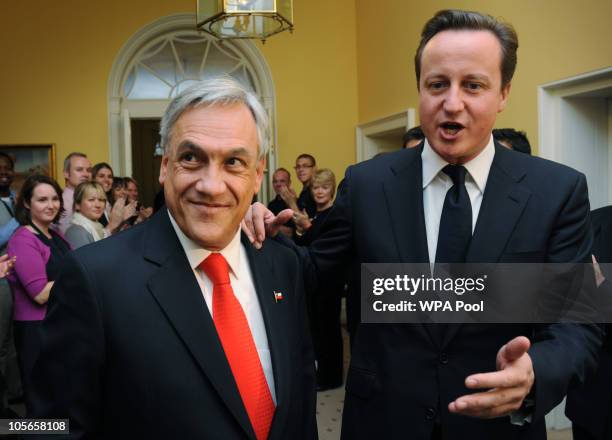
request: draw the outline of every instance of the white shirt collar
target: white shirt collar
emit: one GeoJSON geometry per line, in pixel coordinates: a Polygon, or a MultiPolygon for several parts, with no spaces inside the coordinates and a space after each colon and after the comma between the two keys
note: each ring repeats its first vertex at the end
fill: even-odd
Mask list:
{"type": "MultiPolygon", "coordinates": [[[[464,164],[464,166],[480,191],[483,195],[487,182],[489,173],[495,153],[493,137],[492,134],[487,145],[475,158],[464,164]]],[[[423,188],[427,187],[432,181],[448,163],[432,149],[426,138],[422,154],[422,160],[423,188]]]]}
{"type": "MultiPolygon", "coordinates": [[[[168,212],[169,218],[186,255],[192,269],[196,269],[212,252],[199,246],[197,243],[192,240],[182,231],[169,211],[168,212]]],[[[239,279],[240,259],[240,227],[228,245],[219,252],[227,261],[230,269],[235,277],[239,279]]]]}

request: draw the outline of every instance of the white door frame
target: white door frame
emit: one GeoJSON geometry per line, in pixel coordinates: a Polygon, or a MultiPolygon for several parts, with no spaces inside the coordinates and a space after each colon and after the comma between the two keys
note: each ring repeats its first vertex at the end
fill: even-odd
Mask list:
{"type": "Polygon", "coordinates": [[[539,108],[538,112],[539,126],[539,156],[556,161],[560,155],[560,150],[563,146],[559,138],[559,127],[562,99],[589,92],[606,89],[612,87],[612,67],[601,69],[542,85],[538,87],[538,96],[539,108]]]}
{"type": "MultiPolygon", "coordinates": [[[[380,135],[394,130],[401,129],[406,131],[416,125],[416,112],[414,108],[410,108],[405,111],[372,121],[358,125],[356,128],[356,155],[357,163],[371,158],[375,155],[380,152],[373,136],[380,135]]],[[[398,149],[401,147],[398,144],[398,149]]]]}
{"type": "Polygon", "coordinates": [[[610,117],[609,107],[604,100],[612,96],[612,66],[543,85],[538,88],[539,114],[539,148],[540,156],[578,169],[586,174],[589,182],[589,190],[592,207],[599,207],[610,203],[612,192],[612,138],[601,138],[599,133],[606,130],[610,133],[611,122],[606,123],[602,111],[607,113],[608,122],[610,117]],[[575,117],[587,118],[582,122],[575,117]],[[580,139],[584,139],[585,144],[580,144],[580,139]],[[601,100],[597,104],[593,99],[601,100]],[[589,111],[595,112],[589,116],[589,111]]]}

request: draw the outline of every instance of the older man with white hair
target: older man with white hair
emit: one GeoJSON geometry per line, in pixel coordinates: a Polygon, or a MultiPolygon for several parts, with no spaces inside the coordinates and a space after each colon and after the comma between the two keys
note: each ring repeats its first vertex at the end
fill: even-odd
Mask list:
{"type": "Polygon", "coordinates": [[[221,78],[199,83],[173,99],[161,121],[161,137],[164,150],[159,179],[164,188],[167,209],[160,210],[151,220],[122,234],[78,250],[70,257],[53,289],[44,329],[45,341],[37,372],[35,416],[70,418],[70,437],[169,439],[316,439],[314,359],[305,321],[302,275],[294,252],[274,243],[256,251],[240,233],[239,224],[262,182],[268,130],[268,117],[256,97],[233,79],[221,78]]]}

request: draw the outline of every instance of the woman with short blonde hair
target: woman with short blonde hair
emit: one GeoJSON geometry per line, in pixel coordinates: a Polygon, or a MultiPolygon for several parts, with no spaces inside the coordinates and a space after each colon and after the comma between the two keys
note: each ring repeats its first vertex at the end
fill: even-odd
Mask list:
{"type": "Polygon", "coordinates": [[[98,220],[103,216],[106,203],[106,194],[103,188],[100,184],[93,182],[83,182],[76,187],[74,193],[74,212],[70,226],[66,231],[65,237],[74,249],[82,246],[105,238],[108,234],[104,227],[98,220]]]}
{"type": "MultiPolygon", "coordinates": [[[[343,382],[343,354],[342,337],[340,323],[341,296],[344,286],[344,282],[342,276],[323,280],[314,294],[307,298],[307,306],[311,332],[314,345],[317,364],[317,389],[321,391],[339,387],[343,382]]],[[[300,214],[294,216],[296,227],[295,242],[302,245],[309,245],[319,237],[327,217],[332,209],[336,188],[336,181],[334,173],[328,169],[321,169],[316,172],[311,181],[310,188],[316,207],[316,213],[313,218],[309,219],[305,211],[300,214]]]]}

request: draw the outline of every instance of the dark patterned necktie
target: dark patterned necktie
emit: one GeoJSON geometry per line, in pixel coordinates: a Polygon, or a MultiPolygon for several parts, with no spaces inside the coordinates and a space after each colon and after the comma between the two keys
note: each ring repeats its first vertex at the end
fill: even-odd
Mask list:
{"type": "MultiPolygon", "coordinates": [[[[472,237],[472,214],[471,203],[465,185],[466,168],[459,165],[448,165],[441,170],[453,180],[453,186],[446,192],[441,218],[435,259],[437,269],[433,269],[437,277],[458,276],[462,268],[458,267],[453,268],[451,263],[465,263],[467,251],[472,237]],[[443,267],[438,266],[442,263],[443,267]]],[[[428,325],[428,331],[439,346],[443,345],[444,338],[449,324],[443,323],[428,325]]]]}
{"type": "Polygon", "coordinates": [[[472,236],[472,209],[469,197],[465,185],[466,170],[463,166],[457,165],[448,165],[441,170],[453,180],[453,186],[447,191],[444,203],[440,223],[436,255],[435,259],[437,263],[464,263],[466,259],[466,255],[472,236]]]}

